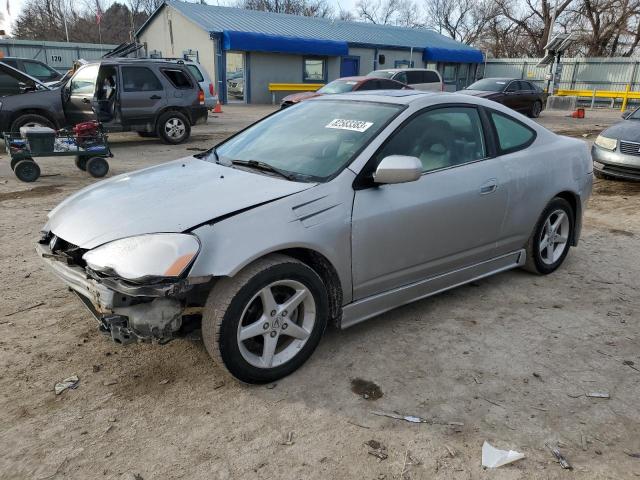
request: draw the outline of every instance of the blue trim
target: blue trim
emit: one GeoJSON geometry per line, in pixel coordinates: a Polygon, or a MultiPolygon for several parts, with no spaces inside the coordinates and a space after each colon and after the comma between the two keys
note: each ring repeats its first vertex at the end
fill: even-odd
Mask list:
{"type": "Polygon", "coordinates": [[[455,63],[483,63],[484,60],[482,52],[479,50],[469,48],[467,49],[452,49],[432,47],[426,47],[423,52],[423,61],[431,61],[455,63]]]}
{"type": "Polygon", "coordinates": [[[302,83],[327,83],[328,71],[327,58],[321,57],[306,56],[302,58],[302,83]],[[322,64],[323,68],[322,76],[323,76],[322,80],[312,79],[305,79],[305,60],[320,60],[324,63],[322,64]]]}
{"type": "Polygon", "coordinates": [[[224,50],[257,51],[296,54],[339,56],[348,54],[348,47],[347,42],[330,40],[320,40],[308,38],[282,36],[259,33],[231,31],[223,31],[224,46],[224,50]]]}

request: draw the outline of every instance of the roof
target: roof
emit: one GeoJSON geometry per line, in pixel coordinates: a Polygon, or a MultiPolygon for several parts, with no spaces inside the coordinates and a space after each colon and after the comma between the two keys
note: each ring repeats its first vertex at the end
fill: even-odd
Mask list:
{"type": "MultiPolygon", "coordinates": [[[[478,50],[425,28],[409,28],[360,22],[352,22],[323,18],[285,14],[177,1],[167,1],[141,26],[136,35],[140,34],[159,11],[166,6],[173,8],[194,23],[211,34],[225,34],[225,43],[230,32],[251,34],[254,46],[260,42],[284,37],[302,40],[311,40],[341,43],[345,42],[351,46],[364,46],[412,49],[425,52],[426,60],[482,62],[482,53],[478,50]]],[[[340,55],[338,45],[328,44],[336,53],[326,53],[340,55]]],[[[231,49],[232,40],[228,46],[231,49]]]]}

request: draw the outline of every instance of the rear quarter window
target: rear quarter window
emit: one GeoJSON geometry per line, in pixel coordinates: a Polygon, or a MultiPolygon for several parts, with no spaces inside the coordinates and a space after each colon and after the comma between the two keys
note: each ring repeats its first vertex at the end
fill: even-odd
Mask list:
{"type": "Polygon", "coordinates": [[[187,65],[187,67],[197,82],[203,82],[204,78],[198,67],[195,65],[189,64],[191,65],[187,65]]]}
{"type": "Polygon", "coordinates": [[[501,113],[495,111],[491,111],[490,116],[493,123],[497,137],[499,148],[502,154],[508,153],[523,149],[529,146],[535,140],[536,134],[534,130],[513,118],[501,113]]]}
{"type": "Polygon", "coordinates": [[[190,89],[194,87],[187,73],[180,69],[162,69],[162,72],[166,78],[170,81],[173,86],[178,89],[190,89]]]}
{"type": "Polygon", "coordinates": [[[427,71],[425,72],[424,73],[424,79],[425,77],[424,83],[440,83],[440,79],[437,73],[432,71],[427,71]]]}

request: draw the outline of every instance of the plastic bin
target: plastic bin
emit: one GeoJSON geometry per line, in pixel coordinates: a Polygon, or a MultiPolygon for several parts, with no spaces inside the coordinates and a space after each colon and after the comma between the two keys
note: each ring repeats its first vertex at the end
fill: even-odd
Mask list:
{"type": "Polygon", "coordinates": [[[43,154],[54,151],[54,146],[56,133],[54,129],[47,127],[20,127],[20,133],[21,137],[27,140],[31,152],[35,154],[43,154]]]}

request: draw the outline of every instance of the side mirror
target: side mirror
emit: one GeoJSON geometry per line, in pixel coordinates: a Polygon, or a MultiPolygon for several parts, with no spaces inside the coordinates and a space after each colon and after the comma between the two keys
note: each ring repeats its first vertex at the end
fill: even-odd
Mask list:
{"type": "Polygon", "coordinates": [[[422,174],[422,164],[418,157],[398,155],[391,155],[384,158],[378,166],[373,176],[375,184],[390,184],[412,182],[418,180],[422,174]]]}

